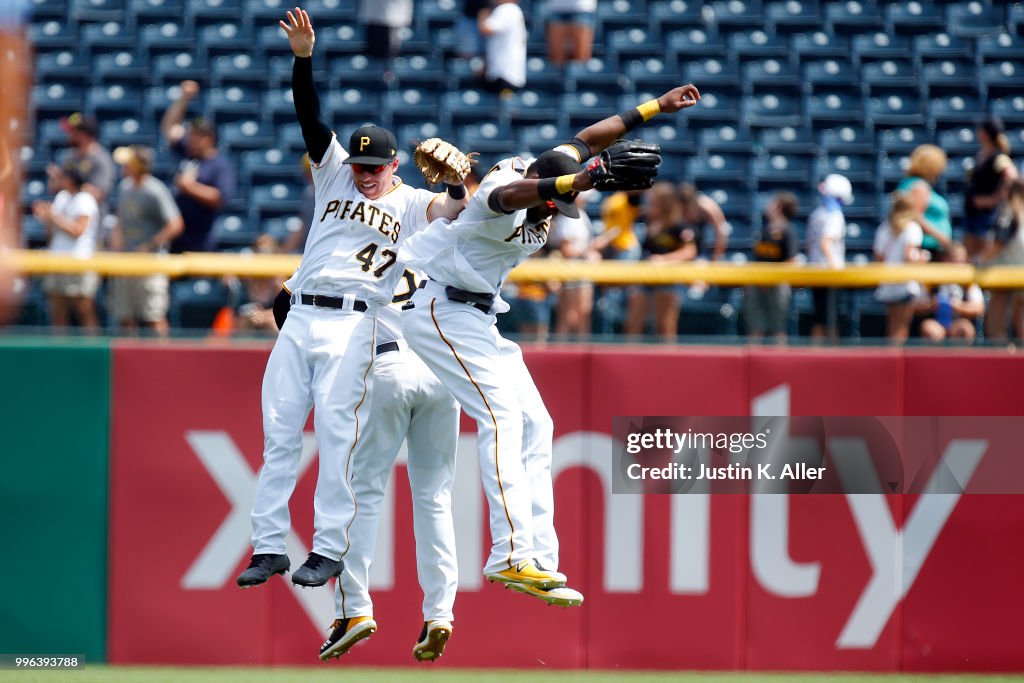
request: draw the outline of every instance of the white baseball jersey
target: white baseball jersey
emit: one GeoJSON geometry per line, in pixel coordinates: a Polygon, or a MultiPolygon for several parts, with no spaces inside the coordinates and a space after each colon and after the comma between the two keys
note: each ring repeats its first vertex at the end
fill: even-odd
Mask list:
{"type": "Polygon", "coordinates": [[[427,209],[437,194],[408,186],[395,176],[395,186],[376,200],[367,199],[356,186],[350,166],[342,163],[349,155],[334,136],[321,162],[311,167],[315,191],[315,209],[300,267],[284,285],[292,292],[299,290],[327,294],[352,293],[358,298],[383,304],[389,303],[402,270],[395,267],[397,250],[412,226],[425,220],[427,209]]]}

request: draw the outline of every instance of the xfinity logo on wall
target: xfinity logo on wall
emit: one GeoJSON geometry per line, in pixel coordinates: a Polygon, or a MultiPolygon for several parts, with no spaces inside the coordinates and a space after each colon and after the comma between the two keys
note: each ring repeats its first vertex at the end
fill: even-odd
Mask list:
{"type": "MultiPolygon", "coordinates": [[[[884,494],[878,492],[844,495],[872,575],[865,586],[851,586],[859,595],[834,643],[838,649],[873,648],[894,611],[910,590],[962,494],[938,493],[940,472],[953,471],[962,489],[967,487],[989,446],[981,439],[953,440],[941,458],[949,470],[937,469],[899,529],[884,494]]],[[[604,493],[603,593],[637,594],[645,589],[644,546],[644,495],[611,495],[618,473],[611,454],[623,451],[626,444],[600,432],[573,432],[554,441],[553,476],[579,466],[596,474],[604,493]]],[[[231,578],[251,552],[249,515],[258,475],[227,434],[219,431],[187,432],[189,446],[233,507],[182,576],[182,588],[193,590],[235,589],[231,578]]],[[[823,567],[819,561],[797,562],[790,555],[790,496],[767,493],[750,495],[749,550],[751,570],[756,581],[769,594],[790,600],[809,600],[818,595],[823,567]]],[[[667,531],[669,539],[669,589],[674,595],[703,596],[711,589],[711,495],[692,494],[671,496],[667,531]]],[[[475,434],[460,436],[457,479],[453,490],[461,591],[481,590],[480,559],[483,555],[487,520],[480,487],[479,465],[475,452],[475,434]]],[[[394,572],[394,495],[390,483],[383,506],[370,588],[384,592],[392,589],[394,572]]],[[[789,388],[784,384],[753,399],[748,428],[752,435],[765,427],[765,418],[789,415],[789,388]]],[[[316,628],[331,621],[333,608],[330,591],[302,591],[286,582],[316,628]]],[[[863,464],[863,445],[850,440],[829,445],[851,455],[847,462],[863,464]]],[[[308,468],[317,450],[314,438],[306,435],[298,477],[308,468]]],[[[293,530],[288,537],[288,553],[293,558],[305,557],[307,549],[293,530]]],[[[839,471],[839,478],[865,474],[839,471]]],[[[881,483],[872,491],[885,491],[881,483]]]]}

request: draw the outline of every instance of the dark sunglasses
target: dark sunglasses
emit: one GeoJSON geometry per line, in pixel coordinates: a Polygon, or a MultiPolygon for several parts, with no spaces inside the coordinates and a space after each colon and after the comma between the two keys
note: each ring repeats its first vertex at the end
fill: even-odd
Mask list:
{"type": "Polygon", "coordinates": [[[379,174],[391,164],[385,164],[372,167],[363,164],[353,163],[351,166],[354,173],[359,174],[366,172],[372,174],[379,174]]]}

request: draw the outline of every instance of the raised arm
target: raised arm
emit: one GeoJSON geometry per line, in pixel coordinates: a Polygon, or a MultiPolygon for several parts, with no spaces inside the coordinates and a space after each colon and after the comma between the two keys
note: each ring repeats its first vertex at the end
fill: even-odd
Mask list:
{"type": "Polygon", "coordinates": [[[311,22],[306,11],[296,6],[294,11],[287,11],[288,23],[279,20],[279,24],[287,33],[289,42],[295,56],[293,67],[292,90],[295,109],[307,150],[313,163],[319,164],[325,155],[333,135],[321,118],[320,102],[313,79],[312,54],[315,40],[315,36],[311,22]]]}
{"type": "Polygon", "coordinates": [[[180,97],[166,111],[161,121],[160,130],[167,144],[172,147],[178,143],[185,135],[185,130],[183,122],[189,103],[199,93],[199,86],[195,81],[187,80],[180,83],[180,97]]]}

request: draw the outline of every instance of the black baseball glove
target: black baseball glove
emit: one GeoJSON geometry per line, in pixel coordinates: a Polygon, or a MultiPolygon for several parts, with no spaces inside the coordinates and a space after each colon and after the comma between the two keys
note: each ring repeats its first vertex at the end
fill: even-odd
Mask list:
{"type": "Polygon", "coordinates": [[[603,151],[586,166],[594,188],[601,191],[637,190],[651,188],[661,162],[660,145],[637,140],[618,140],[603,151]]]}
{"type": "Polygon", "coordinates": [[[273,304],[273,310],[275,321],[279,330],[282,329],[290,309],[290,301],[291,295],[283,287],[276,297],[273,304]]]}

